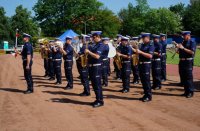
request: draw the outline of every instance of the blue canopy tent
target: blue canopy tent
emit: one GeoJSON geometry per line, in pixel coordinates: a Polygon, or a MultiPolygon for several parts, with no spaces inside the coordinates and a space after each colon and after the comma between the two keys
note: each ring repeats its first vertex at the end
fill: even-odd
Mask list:
{"type": "Polygon", "coordinates": [[[78,34],[73,31],[74,30],[68,29],[70,30],[65,31],[62,35],[57,38],[63,42],[65,42],[66,35],[67,36],[69,36],[74,38],[80,35],[78,35],[78,34]]]}

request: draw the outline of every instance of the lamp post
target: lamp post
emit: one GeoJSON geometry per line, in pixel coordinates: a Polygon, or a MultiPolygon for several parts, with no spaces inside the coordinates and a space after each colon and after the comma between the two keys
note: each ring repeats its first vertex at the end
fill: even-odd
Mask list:
{"type": "Polygon", "coordinates": [[[18,35],[18,31],[19,29],[17,27],[16,32],[16,37],[15,46],[17,49],[17,45],[18,35]]]}
{"type": "Polygon", "coordinates": [[[85,24],[84,25],[85,34],[86,36],[87,30],[87,21],[91,21],[95,19],[92,17],[91,18],[84,21],[80,21],[85,24]]]}

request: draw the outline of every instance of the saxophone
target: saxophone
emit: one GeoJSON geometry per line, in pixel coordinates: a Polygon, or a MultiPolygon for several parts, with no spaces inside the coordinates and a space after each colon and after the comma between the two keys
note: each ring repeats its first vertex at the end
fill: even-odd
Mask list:
{"type": "MultiPolygon", "coordinates": [[[[83,68],[87,66],[88,64],[88,54],[81,54],[83,55],[79,56],[81,61],[81,65],[83,68]]],[[[88,49],[88,46],[89,42],[86,42],[86,49],[88,49]]]]}
{"type": "Polygon", "coordinates": [[[138,65],[139,61],[139,55],[136,50],[137,48],[138,50],[139,42],[135,41],[131,41],[133,42],[130,42],[130,45],[132,49],[132,50],[136,53],[132,55],[132,60],[133,64],[132,62],[133,66],[134,66],[138,65]]]}
{"type": "MultiPolygon", "coordinates": [[[[121,70],[122,66],[122,64],[121,57],[116,54],[114,58],[113,56],[114,62],[115,62],[118,69],[119,70],[121,70]]],[[[117,44],[116,43],[112,45],[116,46],[115,47],[116,49],[117,47],[116,48],[117,44]]],[[[118,52],[118,51],[117,50],[117,52],[118,52]]]]}

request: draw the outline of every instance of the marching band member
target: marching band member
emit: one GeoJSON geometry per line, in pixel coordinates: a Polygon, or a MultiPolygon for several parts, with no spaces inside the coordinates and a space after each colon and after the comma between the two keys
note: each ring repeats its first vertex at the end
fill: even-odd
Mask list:
{"type": "Polygon", "coordinates": [[[144,96],[140,99],[144,102],[147,102],[152,100],[152,94],[151,89],[150,76],[151,62],[152,56],[153,58],[154,47],[150,40],[150,33],[142,33],[141,36],[142,34],[143,43],[141,45],[140,49],[137,50],[137,51],[139,55],[139,72],[142,85],[144,92],[144,96]]]}
{"type": "Polygon", "coordinates": [[[179,54],[180,61],[179,64],[180,76],[182,80],[184,87],[185,92],[184,93],[182,96],[186,96],[184,97],[189,98],[193,97],[194,91],[193,75],[192,71],[193,71],[194,58],[196,49],[196,44],[191,38],[191,31],[184,31],[182,32],[183,38],[184,40],[182,44],[178,44],[177,46],[179,54]]]}
{"type": "Polygon", "coordinates": [[[53,52],[52,56],[53,60],[53,64],[55,73],[56,79],[57,80],[55,84],[59,85],[62,84],[62,78],[61,80],[62,75],[61,71],[62,57],[62,49],[59,45],[60,41],[58,40],[56,40],[55,43],[56,44],[53,48],[53,52]]]}
{"type": "Polygon", "coordinates": [[[92,85],[93,88],[96,96],[96,99],[92,104],[93,107],[99,107],[104,105],[103,97],[102,84],[101,86],[102,69],[102,53],[104,49],[104,46],[101,40],[101,31],[92,31],[93,42],[96,44],[88,49],[85,49],[85,54],[88,54],[88,58],[89,66],[90,73],[89,73],[92,85]]]}
{"type": "MultiPolygon", "coordinates": [[[[85,51],[88,47],[90,45],[88,45],[90,41],[90,36],[84,35],[82,35],[82,42],[83,44],[78,54],[79,54],[79,59],[77,64],[79,64],[80,72],[81,83],[82,83],[84,87],[84,91],[79,95],[82,96],[90,96],[90,92],[89,79],[88,65],[87,61],[85,64],[87,65],[81,65],[84,63],[81,63],[81,59],[84,59],[84,58],[81,57],[86,57],[84,52],[85,52],[85,51]]],[[[85,59],[86,60],[88,58],[85,59]]]]}
{"type": "Polygon", "coordinates": [[[167,45],[166,34],[160,33],[160,42],[162,46],[162,50],[161,65],[161,79],[162,81],[166,81],[167,77],[166,79],[166,62],[167,56],[166,51],[167,45]]]}
{"type": "Polygon", "coordinates": [[[62,51],[63,51],[64,66],[66,79],[68,83],[66,87],[65,86],[65,90],[73,89],[73,76],[72,72],[73,62],[73,54],[74,50],[71,44],[72,42],[72,37],[68,36],[66,38],[66,42],[62,51]]]}
{"type": "MultiPolygon", "coordinates": [[[[138,63],[135,63],[135,66],[133,63],[133,59],[130,60],[132,60],[131,63],[131,67],[133,74],[133,84],[138,84],[139,82],[139,72],[138,63]]],[[[139,39],[139,37],[132,37],[131,41],[138,41],[139,39]]],[[[132,48],[136,49],[139,47],[133,47],[132,48]]],[[[133,51],[133,55],[137,53],[133,51]]],[[[138,46],[137,44],[136,46],[138,46]]]]}
{"type": "Polygon", "coordinates": [[[152,70],[153,84],[152,89],[157,90],[161,89],[161,61],[162,51],[161,53],[162,49],[162,45],[159,42],[160,35],[159,37],[159,35],[155,35],[154,33],[153,38],[154,47],[155,49],[153,54],[152,65],[152,70]]]}
{"type": "MultiPolygon", "coordinates": [[[[121,69],[118,68],[116,63],[114,59],[113,63],[115,72],[116,72],[116,79],[119,80],[121,79],[121,69]]],[[[117,37],[117,38],[116,44],[118,44],[114,46],[116,46],[116,49],[119,45],[120,47],[122,35],[118,34],[117,37]]]]}
{"type": "Polygon", "coordinates": [[[48,62],[49,76],[50,76],[49,80],[55,80],[55,74],[53,64],[53,47],[54,41],[49,41],[48,50],[48,62]]]}
{"type": "Polygon", "coordinates": [[[102,61],[103,59],[102,68],[102,78],[103,82],[102,80],[102,86],[107,87],[108,85],[108,74],[109,62],[108,58],[109,48],[108,44],[109,40],[109,38],[105,37],[107,38],[103,38],[102,41],[104,45],[104,50],[102,54],[102,61]]]}
{"type": "Polygon", "coordinates": [[[121,43],[119,47],[117,49],[117,54],[121,59],[122,68],[121,69],[121,74],[123,85],[123,89],[121,91],[122,93],[126,93],[129,92],[130,85],[130,81],[131,67],[131,63],[130,59],[131,61],[132,50],[130,46],[129,47],[128,42],[129,38],[122,36],[121,39],[121,43]]]}

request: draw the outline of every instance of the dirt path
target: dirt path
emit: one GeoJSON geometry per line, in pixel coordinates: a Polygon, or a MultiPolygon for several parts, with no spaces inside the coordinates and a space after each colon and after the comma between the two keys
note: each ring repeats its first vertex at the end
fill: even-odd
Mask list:
{"type": "Polygon", "coordinates": [[[112,78],[114,75],[109,78],[110,80],[109,87],[104,88],[105,106],[94,110],[89,104],[94,101],[94,93],[89,97],[81,97],[77,95],[81,93],[83,88],[80,82],[76,77],[78,76],[76,67],[74,70],[75,84],[73,90],[69,91],[62,90],[66,83],[63,72],[63,83],[61,86],[57,86],[43,77],[44,73],[42,61],[38,55],[34,56],[33,75],[35,86],[35,93],[30,95],[24,95],[23,92],[26,88],[26,84],[23,77],[22,62],[19,58],[15,59],[12,55],[1,55],[0,58],[0,111],[0,131],[52,131],[63,130],[104,131],[112,130],[121,131],[145,130],[152,131],[169,130],[200,131],[200,91],[199,82],[195,82],[196,84],[197,91],[194,98],[188,99],[180,97],[179,94],[183,94],[183,88],[175,86],[178,80],[178,76],[170,76],[168,81],[164,83],[161,91],[154,91],[153,101],[149,103],[143,103],[137,100],[142,96],[141,84],[136,86],[132,85],[131,91],[127,94],[123,94],[117,91],[121,89],[121,81],[117,81],[112,78]]]}

